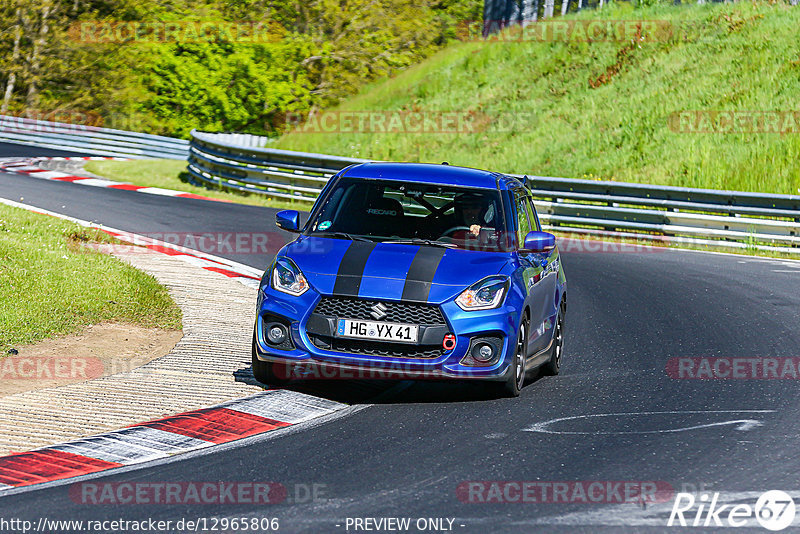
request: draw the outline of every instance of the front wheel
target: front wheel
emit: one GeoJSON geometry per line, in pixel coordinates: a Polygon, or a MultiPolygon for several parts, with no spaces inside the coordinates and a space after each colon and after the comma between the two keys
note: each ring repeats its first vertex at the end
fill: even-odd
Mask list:
{"type": "Polygon", "coordinates": [[[562,308],[558,314],[553,341],[548,362],[543,367],[543,371],[545,375],[555,376],[559,374],[562,359],[563,347],[563,333],[564,313],[562,308]]]}
{"type": "Polygon", "coordinates": [[[283,385],[289,381],[284,378],[279,377],[275,372],[275,364],[272,362],[266,362],[259,359],[257,355],[257,344],[256,335],[254,331],[252,343],[252,371],[255,379],[263,384],[272,385],[283,385]]]}
{"type": "Polygon", "coordinates": [[[506,381],[498,384],[501,395],[508,397],[518,397],[523,387],[526,377],[526,350],[527,346],[529,319],[523,318],[518,333],[515,353],[512,364],[512,371],[506,381]]]}

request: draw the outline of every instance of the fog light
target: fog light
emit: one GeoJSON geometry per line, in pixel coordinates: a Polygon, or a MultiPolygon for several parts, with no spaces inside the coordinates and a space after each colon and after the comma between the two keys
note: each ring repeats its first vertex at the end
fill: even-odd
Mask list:
{"type": "Polygon", "coordinates": [[[269,326],[267,332],[267,338],[270,344],[276,345],[280,345],[286,340],[288,333],[285,326],[280,324],[275,323],[269,326]]]}
{"type": "Polygon", "coordinates": [[[472,353],[472,357],[476,360],[483,363],[490,361],[494,356],[494,349],[491,344],[485,343],[477,343],[473,348],[472,353]]]}
{"type": "Polygon", "coordinates": [[[456,346],[456,339],[455,335],[449,333],[444,336],[443,345],[444,350],[453,350],[456,346]]]}

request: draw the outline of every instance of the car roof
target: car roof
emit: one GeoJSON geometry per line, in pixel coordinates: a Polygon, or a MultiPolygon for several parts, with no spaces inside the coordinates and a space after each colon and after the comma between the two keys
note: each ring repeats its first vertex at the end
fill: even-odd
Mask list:
{"type": "Polygon", "coordinates": [[[513,189],[523,186],[518,178],[484,170],[441,164],[369,162],[349,167],[340,176],[351,178],[374,179],[396,180],[412,183],[445,185],[499,190],[508,189],[513,189]]]}

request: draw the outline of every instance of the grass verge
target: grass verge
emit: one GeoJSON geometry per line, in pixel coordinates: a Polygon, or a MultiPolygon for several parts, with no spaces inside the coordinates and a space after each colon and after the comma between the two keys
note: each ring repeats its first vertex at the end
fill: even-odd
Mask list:
{"type": "Polygon", "coordinates": [[[181,312],[168,293],[154,278],[111,256],[98,253],[82,245],[88,242],[111,242],[111,237],[98,230],[85,228],[73,223],[0,204],[0,356],[5,355],[10,348],[55,336],[74,332],[85,326],[105,321],[132,323],[145,327],[177,330],[181,328],[181,312]]]}
{"type": "Polygon", "coordinates": [[[676,6],[660,3],[639,9],[626,2],[614,2],[601,9],[566,16],[563,20],[653,20],[691,29],[675,38],[651,42],[577,41],[553,39],[549,42],[496,40],[458,43],[395,77],[373,83],[338,108],[342,111],[473,112],[489,120],[487,127],[471,133],[410,133],[406,131],[358,132],[359,127],[332,133],[291,133],[276,141],[275,148],[386,160],[440,162],[531,175],[612,180],[678,186],[794,194],[800,189],[800,113],[781,118],[781,133],[749,133],[748,119],[762,112],[795,112],[800,91],[800,50],[797,38],[800,10],[785,3],[759,1],[676,6]],[[743,124],[714,120],[710,123],[674,118],[687,116],[708,119],[717,111],[743,113],[743,124]]]}
{"type": "Polygon", "coordinates": [[[186,162],[181,160],[158,159],[154,160],[102,161],[88,161],[83,168],[90,172],[112,180],[128,182],[136,185],[176,190],[222,200],[251,205],[264,206],[282,209],[306,209],[310,208],[310,203],[273,199],[255,194],[246,194],[209,187],[194,185],[191,181],[191,176],[186,170],[186,162]]]}

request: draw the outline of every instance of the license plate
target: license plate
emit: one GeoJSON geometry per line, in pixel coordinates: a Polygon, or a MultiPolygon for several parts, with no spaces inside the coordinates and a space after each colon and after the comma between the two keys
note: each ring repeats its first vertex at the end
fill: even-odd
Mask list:
{"type": "Polygon", "coordinates": [[[344,338],[371,339],[404,343],[417,343],[418,339],[418,325],[344,319],[338,319],[337,330],[337,336],[344,338]]]}

